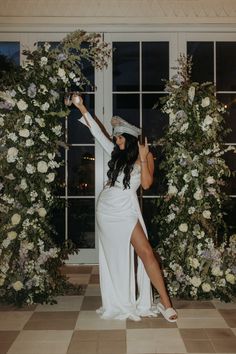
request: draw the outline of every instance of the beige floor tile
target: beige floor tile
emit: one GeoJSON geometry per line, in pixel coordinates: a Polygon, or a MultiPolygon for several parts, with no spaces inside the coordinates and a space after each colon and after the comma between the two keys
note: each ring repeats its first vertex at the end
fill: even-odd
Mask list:
{"type": "Polygon", "coordinates": [[[129,329],[136,329],[155,328],[177,328],[177,324],[175,323],[173,323],[166,321],[161,315],[155,318],[142,318],[142,320],[140,321],[133,321],[128,319],[126,324],[126,328],[129,329]]]}
{"type": "Polygon", "coordinates": [[[177,320],[178,328],[223,328],[228,328],[228,326],[226,322],[223,318],[181,318],[177,320]]]}
{"type": "Polygon", "coordinates": [[[96,341],[89,341],[77,342],[72,339],[71,344],[70,342],[69,348],[67,352],[67,354],[97,354],[97,350],[98,344],[96,341]]]}
{"type": "Polygon", "coordinates": [[[236,328],[231,328],[231,329],[235,336],[236,336],[236,328]]]}
{"type": "Polygon", "coordinates": [[[188,353],[215,353],[215,351],[210,341],[206,340],[184,340],[185,345],[188,353]]]}
{"type": "Polygon", "coordinates": [[[21,312],[28,311],[33,312],[37,306],[36,304],[31,305],[27,305],[20,307],[14,306],[16,305],[4,304],[0,303],[0,313],[5,311],[10,312],[14,311],[21,312]]]}
{"type": "Polygon", "coordinates": [[[100,287],[98,284],[88,284],[87,288],[86,289],[85,296],[101,296],[101,292],[100,287]]]}
{"type": "Polygon", "coordinates": [[[77,313],[80,309],[84,298],[83,296],[59,296],[54,299],[57,301],[57,304],[49,305],[51,304],[39,305],[38,305],[35,311],[37,312],[40,311],[38,312],[44,311],[42,312],[49,311],[54,311],[52,312],[59,311],[77,311],[77,313]]]}
{"type": "Polygon", "coordinates": [[[11,312],[3,311],[5,312],[0,312],[0,330],[19,330],[23,329],[23,328],[32,315],[33,313],[34,312],[26,311],[15,311],[11,312]]]}
{"type": "Polygon", "coordinates": [[[90,279],[91,274],[68,274],[68,278],[69,282],[73,284],[80,285],[88,284],[90,279]]]}
{"type": "Polygon", "coordinates": [[[178,317],[179,319],[184,318],[206,318],[210,319],[217,318],[222,318],[222,317],[219,311],[215,309],[179,309],[178,312],[178,317]]]}
{"type": "Polygon", "coordinates": [[[62,312],[58,311],[60,312],[35,312],[27,323],[24,328],[26,330],[73,330],[75,326],[78,316],[79,312],[62,312]]]}
{"type": "Polygon", "coordinates": [[[94,311],[81,311],[78,318],[75,329],[92,330],[108,330],[121,329],[125,329],[126,327],[126,321],[118,320],[105,320],[100,318],[98,314],[94,311]]]}
{"type": "Polygon", "coordinates": [[[73,331],[45,331],[22,331],[14,342],[7,354],[66,354],[72,335],[73,331]]]}
{"type": "Polygon", "coordinates": [[[176,352],[181,353],[186,353],[186,349],[182,338],[177,328],[162,329],[156,328],[158,329],[141,329],[127,330],[127,352],[130,353],[134,352],[141,353],[176,353],[176,352]]]}
{"type": "Polygon", "coordinates": [[[126,330],[101,330],[103,331],[98,331],[98,337],[99,341],[126,341],[126,330]]]}

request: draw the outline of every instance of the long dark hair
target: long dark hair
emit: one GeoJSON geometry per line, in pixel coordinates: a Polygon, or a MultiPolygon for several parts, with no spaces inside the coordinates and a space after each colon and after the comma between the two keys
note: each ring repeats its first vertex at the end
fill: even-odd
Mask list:
{"type": "MultiPolygon", "coordinates": [[[[120,151],[120,148],[115,144],[114,148],[111,155],[111,159],[108,163],[109,170],[108,170],[107,174],[109,181],[110,186],[114,186],[115,183],[119,174],[123,169],[124,175],[123,181],[124,189],[130,188],[130,175],[133,169],[134,164],[137,159],[139,154],[138,143],[138,139],[130,134],[124,133],[122,135],[125,139],[125,149],[120,151]]],[[[115,142],[115,138],[113,138],[114,144],[115,142]]]]}

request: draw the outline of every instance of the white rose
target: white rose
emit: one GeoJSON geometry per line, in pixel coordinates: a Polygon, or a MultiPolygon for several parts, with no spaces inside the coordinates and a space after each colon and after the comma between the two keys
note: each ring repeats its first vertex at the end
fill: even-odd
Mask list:
{"type": "Polygon", "coordinates": [[[27,184],[26,180],[24,177],[22,180],[21,178],[21,182],[20,185],[19,185],[22,190],[24,190],[28,187],[27,184]]]}
{"type": "Polygon", "coordinates": [[[28,138],[30,134],[29,130],[27,129],[22,129],[19,131],[19,135],[22,137],[28,138]]]}
{"type": "Polygon", "coordinates": [[[42,207],[37,210],[37,211],[40,217],[45,217],[47,213],[45,208],[42,207]]]}
{"type": "Polygon", "coordinates": [[[40,86],[40,90],[44,95],[47,91],[48,93],[48,90],[46,86],[42,84],[40,86]]]}
{"type": "Polygon", "coordinates": [[[211,176],[209,176],[206,181],[207,181],[208,184],[214,184],[215,183],[215,179],[211,176]]]}
{"type": "Polygon", "coordinates": [[[202,287],[203,292],[210,292],[211,291],[211,287],[209,283],[204,283],[203,282],[202,287]]]}
{"type": "Polygon", "coordinates": [[[21,99],[17,102],[17,106],[20,111],[23,111],[27,109],[28,108],[28,104],[23,100],[21,99]]]}
{"type": "Polygon", "coordinates": [[[195,208],[194,207],[190,207],[188,210],[188,212],[190,215],[194,213],[195,212],[195,208]]]}
{"type": "Polygon", "coordinates": [[[179,226],[179,230],[182,232],[187,232],[188,230],[188,225],[185,223],[181,223],[179,226]]]}
{"type": "Polygon", "coordinates": [[[28,115],[26,115],[25,118],[24,122],[26,123],[24,124],[31,124],[32,122],[32,118],[28,115]]]}
{"type": "Polygon", "coordinates": [[[194,196],[194,199],[197,200],[201,200],[203,198],[203,194],[201,190],[199,189],[197,189],[193,196],[194,196]]]}
{"type": "Polygon", "coordinates": [[[7,248],[9,245],[11,241],[9,238],[7,238],[2,241],[2,246],[3,248],[7,248]]]}
{"type": "Polygon", "coordinates": [[[46,173],[48,169],[48,166],[46,162],[44,161],[39,161],[37,165],[37,168],[38,172],[42,173],[46,173]]]}
{"type": "Polygon", "coordinates": [[[17,214],[15,214],[11,217],[11,221],[13,225],[16,225],[20,223],[21,217],[20,215],[16,213],[17,214]]]}
{"type": "Polygon", "coordinates": [[[7,156],[7,162],[12,163],[13,161],[14,163],[16,159],[18,154],[18,149],[14,148],[16,147],[12,147],[8,149],[7,156]]]}
{"type": "Polygon", "coordinates": [[[13,290],[20,291],[23,287],[23,285],[21,281],[16,281],[16,282],[12,284],[12,287],[15,289],[13,290]]]}
{"type": "Polygon", "coordinates": [[[62,78],[64,78],[66,73],[65,74],[65,70],[61,68],[59,68],[58,71],[58,76],[62,78]]]}
{"type": "Polygon", "coordinates": [[[48,102],[46,102],[42,105],[40,106],[42,107],[40,107],[42,111],[47,111],[48,110],[50,106],[48,102]]]}
{"type": "Polygon", "coordinates": [[[25,144],[26,144],[27,147],[29,147],[33,145],[34,145],[34,141],[31,139],[27,139],[25,144]]]}
{"type": "Polygon", "coordinates": [[[45,122],[43,118],[35,118],[35,120],[39,125],[41,127],[45,127],[45,122]]]}
{"type": "Polygon", "coordinates": [[[202,214],[205,219],[210,219],[211,217],[211,211],[207,210],[204,210],[202,214]]]}
{"type": "Polygon", "coordinates": [[[191,86],[188,91],[188,100],[189,104],[193,104],[192,103],[194,99],[195,93],[195,87],[193,86],[191,86]]]}
{"type": "Polygon", "coordinates": [[[176,186],[170,185],[168,188],[168,194],[171,195],[176,195],[178,192],[178,188],[177,190],[176,186]]]}
{"type": "Polygon", "coordinates": [[[193,169],[195,170],[191,170],[191,175],[194,177],[198,177],[199,174],[197,169],[193,169]]]}
{"type": "Polygon", "coordinates": [[[194,269],[198,268],[200,264],[197,258],[189,258],[190,264],[194,269]]]}
{"type": "Polygon", "coordinates": [[[211,272],[212,272],[212,275],[217,276],[222,276],[223,275],[223,271],[219,268],[221,267],[216,266],[218,267],[214,267],[211,272]]]}
{"type": "Polygon", "coordinates": [[[4,120],[1,116],[0,119],[0,126],[4,126],[4,120]]]}
{"type": "Polygon", "coordinates": [[[209,97],[206,97],[202,99],[201,105],[203,108],[209,106],[210,102],[210,101],[209,97]]]}
{"type": "Polygon", "coordinates": [[[233,274],[229,273],[226,275],[226,281],[233,285],[235,284],[235,276],[233,274]]]}
{"type": "Polygon", "coordinates": [[[5,279],[5,277],[1,276],[0,277],[0,286],[4,285],[5,279]]]}
{"type": "Polygon", "coordinates": [[[207,115],[204,120],[203,123],[204,125],[208,125],[212,124],[213,120],[213,118],[211,116],[207,115]]]}
{"type": "Polygon", "coordinates": [[[26,166],[26,170],[28,174],[33,174],[35,171],[36,170],[34,166],[30,164],[27,164],[26,166]]]}
{"type": "Polygon", "coordinates": [[[17,237],[17,233],[15,231],[12,231],[8,232],[7,236],[9,240],[13,240],[17,237]]]}
{"type": "Polygon", "coordinates": [[[187,130],[189,126],[189,125],[188,121],[187,123],[185,123],[181,126],[180,131],[180,133],[185,133],[187,130]]]}
{"type": "Polygon", "coordinates": [[[34,243],[32,242],[28,242],[26,245],[26,249],[31,250],[33,250],[34,247],[34,243]]]}
{"type": "Polygon", "coordinates": [[[190,283],[195,287],[199,287],[201,284],[202,283],[200,278],[195,276],[194,276],[190,279],[190,283]]]}
{"type": "Polygon", "coordinates": [[[189,182],[191,181],[191,176],[187,174],[186,173],[183,177],[184,181],[188,183],[189,182]]]}
{"type": "Polygon", "coordinates": [[[54,181],[55,177],[55,173],[49,173],[46,177],[45,181],[47,182],[45,183],[50,183],[54,181]]]}
{"type": "Polygon", "coordinates": [[[69,75],[70,78],[73,79],[74,79],[76,75],[75,76],[74,72],[70,72],[69,75]]]}
{"type": "Polygon", "coordinates": [[[48,60],[48,58],[44,56],[45,57],[42,57],[40,61],[40,65],[41,67],[47,64],[48,60]]]}

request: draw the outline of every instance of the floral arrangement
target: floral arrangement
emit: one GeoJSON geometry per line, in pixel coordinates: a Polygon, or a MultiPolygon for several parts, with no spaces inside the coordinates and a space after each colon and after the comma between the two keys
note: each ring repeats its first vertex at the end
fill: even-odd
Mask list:
{"type": "Polygon", "coordinates": [[[59,248],[52,242],[52,235],[55,231],[51,223],[50,215],[55,202],[54,189],[57,170],[61,163],[58,158],[58,152],[63,136],[63,121],[69,111],[64,105],[64,94],[72,89],[81,91],[89,82],[83,73],[83,60],[100,69],[105,66],[110,56],[110,50],[107,44],[103,42],[98,34],[88,34],[81,31],[77,31],[67,36],[54,50],[48,42],[36,48],[33,52],[25,51],[26,59],[20,71],[19,78],[14,80],[14,86],[1,87],[0,98],[0,140],[1,144],[0,169],[0,299],[17,305],[48,302],[52,302],[54,296],[62,290],[66,283],[66,278],[60,274],[60,268],[64,261],[75,249],[68,243],[59,248]]]}
{"type": "Polygon", "coordinates": [[[158,202],[160,209],[160,214],[153,219],[159,226],[160,243],[157,249],[163,261],[163,270],[171,296],[189,299],[211,299],[215,298],[226,301],[230,300],[235,292],[236,274],[236,235],[227,236],[227,228],[223,219],[223,205],[227,197],[222,189],[231,173],[222,156],[228,151],[235,149],[231,146],[225,146],[222,142],[222,136],[224,132],[224,119],[222,115],[225,111],[224,106],[216,100],[214,84],[208,82],[204,83],[190,82],[192,59],[181,56],[178,61],[179,67],[177,74],[166,84],[166,91],[170,94],[163,98],[162,111],[168,114],[170,122],[164,139],[159,143],[163,144],[164,159],[161,165],[166,174],[167,192],[158,202]]]}

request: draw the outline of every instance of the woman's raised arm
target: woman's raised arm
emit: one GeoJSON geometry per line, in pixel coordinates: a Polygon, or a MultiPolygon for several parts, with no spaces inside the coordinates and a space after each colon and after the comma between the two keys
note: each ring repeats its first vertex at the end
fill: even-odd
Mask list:
{"type": "Polygon", "coordinates": [[[82,97],[74,94],[72,97],[72,102],[80,111],[82,115],[82,117],[78,120],[89,128],[91,133],[101,145],[108,154],[110,155],[113,150],[114,146],[113,142],[106,136],[100,127],[97,123],[92,117],[83,103],[83,101],[82,97]]]}

